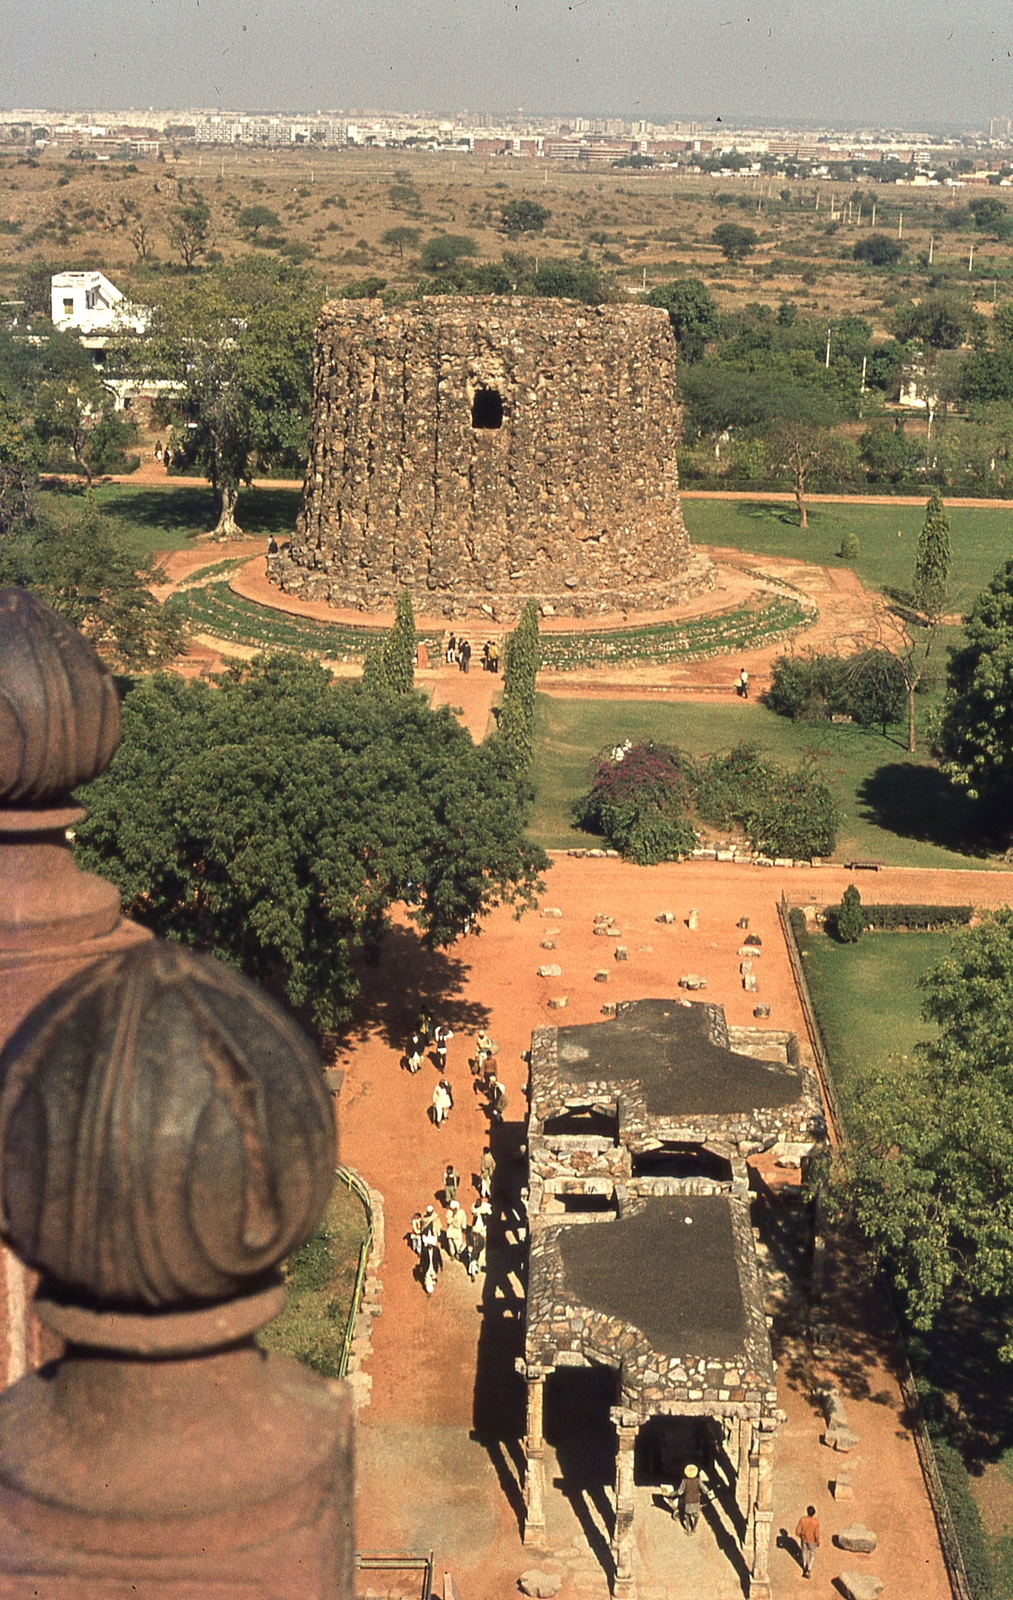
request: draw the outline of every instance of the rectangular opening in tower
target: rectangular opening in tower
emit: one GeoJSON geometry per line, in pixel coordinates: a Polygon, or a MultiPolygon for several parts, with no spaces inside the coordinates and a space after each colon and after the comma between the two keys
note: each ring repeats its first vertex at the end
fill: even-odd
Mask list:
{"type": "Polygon", "coordinates": [[[483,387],[476,390],[472,404],[472,426],[476,429],[498,429],[502,426],[503,416],[503,402],[499,391],[493,388],[483,387]]]}

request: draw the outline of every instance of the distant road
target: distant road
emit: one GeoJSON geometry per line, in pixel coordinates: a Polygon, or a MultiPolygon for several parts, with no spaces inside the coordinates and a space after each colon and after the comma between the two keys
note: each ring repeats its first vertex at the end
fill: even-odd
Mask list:
{"type": "MultiPolygon", "coordinates": [[[[116,483],[145,487],[186,487],[211,488],[210,482],[202,478],[167,475],[163,470],[157,475],[142,468],[139,472],[127,475],[95,476],[94,484],[116,483]]],[[[927,491],[915,496],[806,494],[806,504],[841,504],[923,506],[929,496],[927,491]]],[[[791,492],[680,490],[682,500],[708,500],[741,501],[794,504],[796,499],[791,492]]],[[[1004,509],[1013,512],[1013,499],[973,498],[944,496],[946,505],[957,508],[1004,509]]],[[[302,490],[304,480],[254,479],[251,486],[258,489],[302,490]]],[[[84,482],[83,476],[64,473],[42,475],[41,482],[84,482]]]]}

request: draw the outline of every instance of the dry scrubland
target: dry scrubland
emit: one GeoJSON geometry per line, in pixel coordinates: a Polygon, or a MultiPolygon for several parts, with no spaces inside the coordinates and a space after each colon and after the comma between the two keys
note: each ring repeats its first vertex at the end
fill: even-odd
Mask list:
{"type": "Polygon", "coordinates": [[[633,290],[688,273],[704,277],[723,311],[757,300],[775,306],[789,298],[805,313],[862,314],[882,336],[891,305],[926,291],[927,278],[916,262],[933,237],[933,271],[965,268],[972,242],[981,311],[991,310],[993,278],[1009,273],[1010,249],[979,233],[948,229],[946,217],[989,189],[913,190],[865,182],[840,183],[763,176],[727,177],[690,171],[641,172],[619,169],[575,173],[547,160],[494,160],[445,154],[356,150],[220,151],[184,146],[177,159],[99,162],[70,160],[54,149],[33,156],[9,149],[0,152],[0,287],[6,299],[32,264],[58,269],[101,268],[123,287],[151,293],[163,277],[183,270],[167,234],[174,208],[201,197],[212,212],[211,260],[256,249],[305,263],[330,293],[372,274],[383,278],[391,290],[410,290],[420,277],[416,246],[399,251],[380,242],[396,226],[417,229],[421,241],[441,232],[474,238],[481,261],[500,261],[506,248],[568,260],[584,257],[633,290]],[[842,258],[869,227],[874,200],[877,230],[896,235],[901,209],[907,254],[900,270],[881,272],[842,258]],[[533,198],[553,213],[544,232],[511,243],[498,227],[499,209],[506,199],[533,198]],[[710,236],[721,220],[733,220],[757,229],[762,243],[747,263],[725,264],[710,236]],[[254,205],[276,213],[280,226],[261,226],[257,242],[238,223],[239,212],[254,205]],[[862,225],[830,216],[855,201],[862,197],[862,225]],[[414,190],[414,196],[392,204],[391,186],[414,190]]]}

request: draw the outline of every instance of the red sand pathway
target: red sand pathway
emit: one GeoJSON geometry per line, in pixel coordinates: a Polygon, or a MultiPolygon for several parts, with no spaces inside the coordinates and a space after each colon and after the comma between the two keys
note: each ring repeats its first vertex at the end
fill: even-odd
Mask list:
{"type": "MultiPolygon", "coordinates": [[[[780,871],[728,864],[683,864],[641,869],[619,861],[555,859],[542,903],[563,910],[562,920],[497,911],[481,933],[462,939],[445,958],[423,955],[409,930],[396,929],[379,970],[368,975],[359,1036],[338,1061],[348,1071],[340,1101],[343,1158],[385,1196],[386,1231],[382,1315],[375,1324],[371,1403],[360,1413],[358,1542],[361,1549],[437,1549],[437,1571],[452,1570],[466,1600],[509,1596],[522,1569],[541,1562],[564,1574],[563,1596],[605,1597],[600,1506],[550,1492],[549,1554],[525,1551],[518,1538],[518,1455],[503,1419],[514,1415],[512,1355],[520,1347],[523,1246],[509,1206],[487,1286],[470,1284],[460,1266],[449,1264],[431,1300],[412,1278],[413,1259],[403,1242],[412,1212],[435,1199],[448,1159],[461,1171],[467,1201],[488,1127],[472,1091],[467,1061],[478,1026],[487,1025],[500,1045],[498,1065],[509,1094],[504,1144],[517,1153],[525,1104],[526,1051],[535,1025],[597,1021],[604,999],[676,994],[679,975],[693,969],[708,978],[707,998],[723,1004],[732,1024],[750,1024],[754,997],[743,993],[738,972],[739,916],[745,914],[764,941],[757,998],[771,1003],[771,1024],[805,1032],[774,908],[782,888],[837,896],[849,878],[842,869],[780,871]],[[423,998],[454,1028],[448,1067],[457,1103],[444,1130],[433,1129],[425,1116],[437,1073],[429,1061],[414,1079],[398,1065],[402,1042],[423,998]],[[630,958],[614,963],[612,942],[593,937],[592,920],[599,910],[617,917],[630,958]],[[683,921],[691,905],[700,908],[700,927],[691,934],[683,921]],[[558,962],[563,976],[540,980],[537,967],[558,962]],[[549,997],[568,995],[565,1012],[549,1011],[549,997]],[[678,914],[674,926],[654,922],[663,909],[678,914]],[[599,967],[610,970],[607,986],[592,981],[599,967]],[[540,947],[549,935],[557,941],[554,953],[540,947]]],[[[841,1461],[818,1443],[819,1425],[808,1396],[812,1380],[782,1354],[779,1386],[788,1420],[779,1434],[774,1527],[793,1529],[802,1505],[810,1498],[819,1506],[826,1536],[812,1593],[832,1596],[832,1578],[857,1561],[830,1547],[831,1532],[851,1519],[864,1521],[880,1535],[880,1549],[866,1563],[899,1599],[941,1600],[950,1593],[913,1444],[907,1432],[888,1342],[877,1337],[870,1309],[837,1358],[860,1448],[851,1460],[856,1499],[836,1506],[827,1487],[841,1461]]],[[[691,1594],[729,1600],[741,1593],[738,1579],[710,1529],[687,1542],[643,1496],[638,1559],[644,1600],[691,1594]]],[[[1005,903],[1009,880],[997,874],[891,870],[877,876],[877,898],[1005,903]]],[[[788,1550],[773,1550],[772,1573],[777,1596],[794,1590],[799,1570],[788,1550]]],[[[500,1169],[514,1195],[524,1170],[505,1156],[500,1169]]]]}

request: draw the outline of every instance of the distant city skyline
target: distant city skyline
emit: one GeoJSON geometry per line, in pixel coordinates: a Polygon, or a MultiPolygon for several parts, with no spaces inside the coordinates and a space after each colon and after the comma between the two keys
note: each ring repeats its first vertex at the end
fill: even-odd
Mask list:
{"type": "Polygon", "coordinates": [[[0,0],[0,106],[64,109],[221,107],[232,110],[299,112],[319,107],[460,113],[465,107],[495,115],[579,115],[723,125],[952,130],[982,126],[1013,111],[1013,14],[994,0],[833,0],[624,0],[372,0],[88,0],[0,0]]]}

